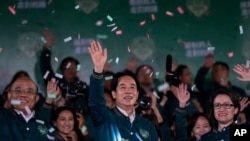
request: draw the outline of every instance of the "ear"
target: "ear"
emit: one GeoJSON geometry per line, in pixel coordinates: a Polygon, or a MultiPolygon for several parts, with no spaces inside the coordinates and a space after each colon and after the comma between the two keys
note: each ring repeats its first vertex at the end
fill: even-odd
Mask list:
{"type": "Polygon", "coordinates": [[[9,92],[8,91],[7,96],[7,97],[10,102],[11,98],[11,93],[9,92]]]}
{"type": "Polygon", "coordinates": [[[38,102],[40,98],[39,94],[37,94],[35,98],[36,104],[38,102]]]}
{"type": "Polygon", "coordinates": [[[116,98],[116,92],[114,91],[112,91],[112,96],[115,100],[116,98]]]}
{"type": "Polygon", "coordinates": [[[239,108],[235,108],[234,110],[234,114],[237,114],[239,110],[239,108]]]}

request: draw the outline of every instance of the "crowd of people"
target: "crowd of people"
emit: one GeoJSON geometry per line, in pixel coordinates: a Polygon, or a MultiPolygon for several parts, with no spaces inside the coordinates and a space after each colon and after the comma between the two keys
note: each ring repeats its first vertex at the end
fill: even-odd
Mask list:
{"type": "MultiPolygon", "coordinates": [[[[168,77],[163,84],[159,84],[154,76],[154,68],[147,64],[137,66],[135,58],[129,60],[127,67],[118,72],[114,72],[107,67],[107,63],[108,51],[97,42],[93,41],[88,49],[94,67],[91,75],[89,84],[80,80],[77,74],[79,61],[72,57],[66,57],[61,63],[60,68],[61,76],[54,72],[50,63],[51,55],[50,49],[54,42],[53,38],[49,36],[49,31],[44,32],[47,43],[45,44],[40,56],[40,66],[46,86],[46,96],[43,96],[38,90],[39,88],[26,71],[21,70],[17,72],[6,86],[1,96],[0,121],[1,125],[0,132],[1,140],[12,141],[104,141],[220,141],[230,141],[230,125],[250,124],[250,110],[248,97],[243,89],[230,83],[229,76],[229,65],[225,62],[215,61],[212,54],[208,54],[205,58],[204,65],[198,70],[194,80],[196,88],[193,87],[193,80],[189,67],[183,63],[171,68],[173,73],[168,75],[176,75],[177,80],[168,80],[174,77],[168,77]]],[[[250,81],[250,70],[244,65],[236,64],[232,70],[240,76],[236,77],[241,81],[250,81]]]]}

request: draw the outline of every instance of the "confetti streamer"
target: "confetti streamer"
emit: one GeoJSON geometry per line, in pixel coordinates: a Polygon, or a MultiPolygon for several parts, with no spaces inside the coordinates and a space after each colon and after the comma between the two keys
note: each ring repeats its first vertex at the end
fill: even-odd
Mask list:
{"type": "Polygon", "coordinates": [[[31,110],[30,109],[27,105],[23,108],[25,108],[25,110],[29,116],[31,114],[31,110]]]}
{"type": "Polygon", "coordinates": [[[46,96],[50,99],[55,99],[56,98],[56,94],[49,94],[46,96]]]}
{"type": "Polygon", "coordinates": [[[154,14],[151,14],[151,20],[154,21],[156,19],[154,14]]]}
{"type": "Polygon", "coordinates": [[[129,46],[128,47],[128,52],[131,52],[131,50],[129,46]]]}
{"type": "Polygon", "coordinates": [[[184,11],[181,6],[178,6],[177,9],[180,14],[184,14],[184,11]]]}
{"type": "Polygon", "coordinates": [[[71,64],[69,61],[66,66],[66,69],[70,68],[71,64]]]}
{"type": "Polygon", "coordinates": [[[107,25],[107,27],[111,27],[117,25],[114,23],[107,25]]]}
{"type": "Polygon", "coordinates": [[[166,14],[170,16],[173,16],[174,14],[172,12],[168,11],[166,11],[166,14]]]}
{"type": "Polygon", "coordinates": [[[43,77],[43,79],[47,79],[48,75],[48,74],[51,72],[47,70],[43,77]]]}
{"type": "Polygon", "coordinates": [[[16,14],[16,12],[14,8],[10,6],[8,6],[8,10],[14,15],[16,14]]]}
{"type": "Polygon", "coordinates": [[[119,58],[117,57],[115,61],[117,65],[119,62],[119,58]]]}
{"type": "Polygon", "coordinates": [[[113,79],[113,76],[107,76],[106,75],[105,80],[109,80],[113,79]]]}
{"type": "Polygon", "coordinates": [[[157,89],[160,93],[161,92],[167,89],[168,87],[169,89],[169,84],[168,83],[164,83],[164,84],[159,85],[157,89]]]}
{"type": "Polygon", "coordinates": [[[140,26],[142,26],[147,22],[145,20],[140,22],[140,26]]]}
{"type": "Polygon", "coordinates": [[[54,75],[58,78],[62,79],[63,77],[63,75],[58,73],[57,73],[54,75]]]}
{"type": "Polygon", "coordinates": [[[73,8],[75,8],[75,10],[79,9],[80,7],[81,6],[77,5],[73,8]]]}
{"type": "Polygon", "coordinates": [[[77,71],[80,71],[81,67],[81,65],[79,63],[77,66],[77,71]]]}
{"type": "Polygon", "coordinates": [[[121,35],[122,34],[122,30],[118,30],[117,32],[116,30],[116,35],[121,35]]]}
{"type": "Polygon", "coordinates": [[[42,124],[44,124],[44,121],[37,119],[36,122],[42,124]]]}
{"type": "Polygon", "coordinates": [[[70,36],[66,38],[65,37],[64,42],[68,42],[72,40],[72,37],[70,36]]]}
{"type": "Polygon", "coordinates": [[[229,52],[228,55],[229,59],[230,58],[234,56],[234,52],[229,52]]]}
{"type": "Polygon", "coordinates": [[[21,103],[21,101],[16,99],[11,99],[10,103],[12,104],[10,105],[20,105],[21,103]]]}
{"type": "Polygon", "coordinates": [[[113,21],[113,18],[109,15],[107,15],[107,19],[111,22],[113,21]]]}
{"type": "Polygon", "coordinates": [[[243,29],[242,25],[239,26],[240,34],[243,34],[243,29]]]}
{"type": "Polygon", "coordinates": [[[104,23],[103,22],[102,20],[98,20],[97,22],[96,20],[96,26],[100,26],[104,23]]]}
{"type": "Polygon", "coordinates": [[[111,31],[113,32],[114,31],[118,28],[117,27],[116,25],[111,31]]]}

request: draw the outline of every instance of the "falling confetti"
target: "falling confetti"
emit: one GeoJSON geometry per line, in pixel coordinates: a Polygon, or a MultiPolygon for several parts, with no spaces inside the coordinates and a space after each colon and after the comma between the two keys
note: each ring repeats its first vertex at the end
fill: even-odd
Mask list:
{"type": "Polygon", "coordinates": [[[113,18],[109,15],[107,15],[107,19],[111,22],[113,21],[113,18]]]}
{"type": "Polygon", "coordinates": [[[56,130],[52,127],[49,129],[49,133],[51,133],[55,131],[56,130]]]}
{"type": "Polygon", "coordinates": [[[20,105],[21,103],[21,101],[16,99],[13,99],[10,101],[11,105],[20,105]]]}
{"type": "Polygon", "coordinates": [[[151,72],[149,76],[149,78],[151,78],[153,74],[153,72],[151,72]]]}
{"type": "Polygon", "coordinates": [[[58,58],[56,57],[55,56],[55,61],[58,62],[58,58]]]}
{"type": "Polygon", "coordinates": [[[78,33],[78,39],[82,38],[81,37],[80,33],[78,33]]]}
{"type": "Polygon", "coordinates": [[[111,31],[113,32],[114,31],[118,28],[117,27],[116,25],[111,31]]]}
{"type": "Polygon", "coordinates": [[[229,52],[228,55],[229,59],[230,58],[234,56],[234,52],[229,52]]]}
{"type": "Polygon", "coordinates": [[[208,51],[212,51],[215,50],[215,47],[208,47],[207,49],[208,51]]]}
{"type": "Polygon", "coordinates": [[[119,62],[119,58],[117,57],[115,61],[117,65],[119,62]]]}
{"type": "Polygon", "coordinates": [[[3,49],[4,48],[0,48],[0,53],[2,53],[3,49]]]}
{"type": "Polygon", "coordinates": [[[167,89],[168,87],[169,89],[169,84],[168,83],[164,83],[164,84],[159,85],[157,89],[160,93],[161,92],[167,89]]]}
{"type": "Polygon", "coordinates": [[[48,75],[48,74],[51,72],[47,70],[43,77],[43,79],[47,79],[48,75]]]}
{"type": "Polygon", "coordinates": [[[147,34],[147,38],[150,39],[150,36],[148,32],[147,34]]]}
{"type": "Polygon", "coordinates": [[[72,40],[72,37],[70,36],[66,38],[65,37],[64,42],[68,42],[72,40]]]}
{"type": "Polygon", "coordinates": [[[32,114],[31,113],[31,112],[30,108],[26,105],[24,108],[28,115],[32,114]]]}
{"type": "Polygon", "coordinates": [[[80,71],[81,67],[81,65],[79,63],[77,66],[77,71],[80,71]]]}
{"type": "Polygon", "coordinates": [[[75,7],[76,10],[80,8],[79,4],[78,6],[77,4],[75,7]]]}
{"type": "Polygon", "coordinates": [[[100,26],[104,23],[103,22],[102,20],[98,20],[97,22],[96,20],[96,26],[100,26]]]}
{"type": "Polygon", "coordinates": [[[250,69],[250,60],[246,60],[246,68],[250,69]]]}
{"type": "Polygon", "coordinates": [[[55,99],[56,98],[56,94],[49,94],[46,96],[50,99],[55,99]]]}
{"type": "Polygon", "coordinates": [[[55,77],[62,79],[63,77],[63,75],[58,73],[57,74],[56,72],[55,77]]]}
{"type": "Polygon", "coordinates": [[[160,98],[156,91],[153,91],[153,95],[158,99],[160,99],[160,98]]]}
{"type": "Polygon", "coordinates": [[[113,79],[113,76],[107,76],[106,75],[105,80],[109,80],[113,79]]]}
{"type": "Polygon", "coordinates": [[[37,119],[36,122],[42,124],[44,124],[44,121],[37,119]]]}
{"type": "Polygon", "coordinates": [[[122,34],[122,30],[118,30],[117,32],[116,30],[116,35],[121,35],[122,34]]]}
{"type": "Polygon", "coordinates": [[[69,61],[66,66],[66,69],[70,68],[71,64],[69,61]]]}
{"type": "Polygon", "coordinates": [[[174,14],[172,12],[168,11],[166,11],[166,14],[170,16],[173,16],[174,14]]]}
{"type": "Polygon", "coordinates": [[[145,20],[140,22],[140,26],[142,26],[147,22],[145,20]]]}
{"type": "Polygon", "coordinates": [[[55,140],[55,137],[51,136],[47,134],[47,138],[50,140],[55,140]]]}
{"type": "Polygon", "coordinates": [[[114,60],[112,59],[111,59],[106,62],[110,63],[114,60]]]}
{"type": "Polygon", "coordinates": [[[184,14],[184,11],[181,6],[178,6],[177,9],[180,14],[184,14]]]}
{"type": "Polygon", "coordinates": [[[99,35],[95,36],[99,39],[107,39],[109,37],[106,35],[97,34],[99,35]]]}
{"type": "Polygon", "coordinates": [[[151,20],[154,21],[156,19],[154,14],[151,14],[151,20]]]}
{"type": "Polygon", "coordinates": [[[46,39],[43,37],[40,38],[41,40],[44,44],[47,43],[46,39]]]}
{"type": "Polygon", "coordinates": [[[107,27],[112,27],[116,25],[117,24],[114,23],[107,25],[107,27]]]}
{"type": "Polygon", "coordinates": [[[8,6],[8,10],[14,15],[16,14],[16,12],[14,8],[10,6],[8,6]]]}
{"type": "Polygon", "coordinates": [[[128,47],[128,52],[131,52],[131,50],[129,46],[128,47]]]}
{"type": "Polygon", "coordinates": [[[243,34],[243,29],[242,25],[239,26],[240,34],[243,34]]]}
{"type": "Polygon", "coordinates": [[[156,76],[159,75],[159,72],[156,72],[155,74],[156,76]]]}

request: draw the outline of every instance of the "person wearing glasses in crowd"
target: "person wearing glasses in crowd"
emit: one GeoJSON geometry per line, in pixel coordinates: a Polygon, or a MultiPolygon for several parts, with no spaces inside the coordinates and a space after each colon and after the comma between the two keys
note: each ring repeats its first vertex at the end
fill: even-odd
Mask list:
{"type": "Polygon", "coordinates": [[[210,132],[206,134],[201,137],[201,141],[218,141],[216,140],[230,141],[230,125],[233,125],[237,119],[238,115],[240,111],[240,106],[239,99],[233,91],[226,89],[221,89],[213,95],[211,103],[212,108],[211,111],[211,116],[212,122],[213,120],[215,124],[213,130],[210,132]]]}
{"type": "MultiPolygon", "coordinates": [[[[7,94],[11,104],[11,107],[7,109],[2,107],[0,110],[0,122],[1,126],[0,131],[1,140],[8,141],[21,141],[25,140],[36,141],[45,141],[49,140],[47,132],[50,128],[50,117],[52,106],[54,100],[48,96],[46,98],[45,103],[41,106],[39,110],[34,108],[37,102],[39,101],[38,88],[34,81],[28,77],[24,76],[17,79],[11,83],[7,94]]],[[[47,89],[47,94],[54,94],[56,98],[60,93],[59,89],[57,86],[58,81],[52,81],[52,80],[48,82],[47,89]]]]}
{"type": "Polygon", "coordinates": [[[88,49],[93,62],[94,68],[93,73],[90,78],[90,93],[89,100],[90,114],[94,124],[96,131],[96,136],[95,141],[116,141],[120,140],[139,141],[158,141],[157,133],[153,123],[139,115],[135,111],[135,104],[138,98],[139,92],[139,84],[134,74],[128,71],[120,72],[116,73],[113,79],[111,84],[112,95],[115,100],[115,108],[111,109],[111,110],[105,106],[104,91],[104,82],[103,71],[105,63],[107,59],[107,50],[102,48],[98,42],[93,41],[88,49]]]}

